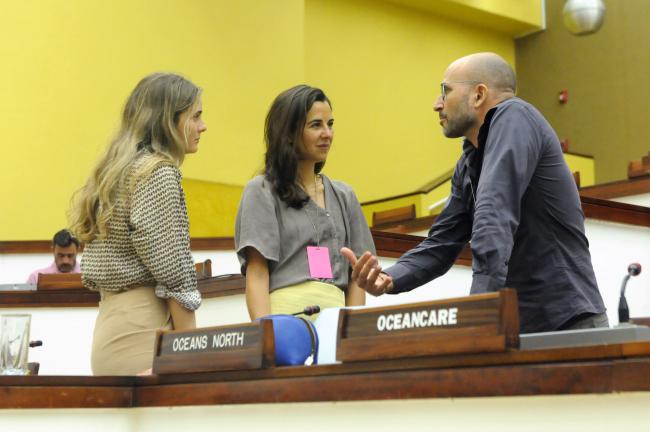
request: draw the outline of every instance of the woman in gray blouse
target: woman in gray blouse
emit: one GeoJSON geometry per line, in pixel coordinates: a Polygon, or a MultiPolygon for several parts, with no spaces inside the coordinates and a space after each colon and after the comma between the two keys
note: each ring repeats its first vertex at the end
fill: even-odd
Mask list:
{"type": "Polygon", "coordinates": [[[71,213],[71,229],[86,245],[81,261],[82,278],[86,287],[100,292],[101,299],[93,337],[91,364],[94,375],[133,375],[152,367],[155,331],[160,328],[186,329],[195,327],[194,310],[199,307],[201,300],[190,250],[187,212],[179,168],[186,154],[197,152],[200,135],[207,129],[202,119],[201,89],[179,75],[158,73],[147,76],[137,85],[126,102],[119,131],[84,186],[77,194],[71,213]]]}
{"type": "Polygon", "coordinates": [[[374,246],[370,232],[356,196],[348,185],[328,178],[321,173],[331,147],[334,133],[331,103],[322,90],[304,85],[300,85],[284,91],[275,99],[266,117],[265,128],[266,155],[264,174],[256,177],[245,186],[236,221],[235,241],[242,272],[246,277],[246,299],[251,320],[270,314],[300,312],[307,306],[318,305],[322,308],[361,305],[365,304],[365,293],[349,279],[350,268],[338,251],[343,247],[350,248],[359,254],[374,246]]]}

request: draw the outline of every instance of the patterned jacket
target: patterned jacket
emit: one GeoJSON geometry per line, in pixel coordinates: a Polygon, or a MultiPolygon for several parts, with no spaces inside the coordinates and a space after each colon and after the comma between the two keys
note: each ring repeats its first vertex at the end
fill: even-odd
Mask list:
{"type": "MultiPolygon", "coordinates": [[[[157,297],[172,298],[189,310],[196,310],[201,302],[190,246],[189,227],[184,193],[181,184],[181,172],[172,164],[164,164],[155,168],[148,177],[139,181],[130,195],[124,186],[119,189],[113,214],[108,224],[108,234],[106,239],[95,239],[85,246],[81,262],[82,278],[85,286],[92,290],[122,291],[141,286],[153,286],[157,297]]],[[[135,173],[152,155],[143,153],[133,165],[131,174],[135,173]]]]}

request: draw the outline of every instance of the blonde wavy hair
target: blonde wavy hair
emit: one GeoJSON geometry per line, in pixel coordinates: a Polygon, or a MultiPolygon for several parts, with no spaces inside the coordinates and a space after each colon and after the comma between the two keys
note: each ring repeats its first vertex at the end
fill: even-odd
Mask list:
{"type": "Polygon", "coordinates": [[[74,194],[69,215],[70,229],[81,242],[89,242],[97,238],[106,238],[108,233],[107,225],[113,213],[118,196],[118,191],[123,188],[130,193],[135,185],[140,181],[147,178],[155,168],[163,164],[181,165],[184,159],[187,145],[186,140],[188,126],[184,124],[185,134],[181,137],[177,131],[177,124],[181,114],[197,105],[201,94],[201,89],[186,79],[178,75],[167,73],[154,73],[141,80],[128,98],[124,108],[120,128],[93,170],[85,185],[74,194]],[[147,150],[152,156],[133,174],[131,169],[139,153],[147,150]]]}

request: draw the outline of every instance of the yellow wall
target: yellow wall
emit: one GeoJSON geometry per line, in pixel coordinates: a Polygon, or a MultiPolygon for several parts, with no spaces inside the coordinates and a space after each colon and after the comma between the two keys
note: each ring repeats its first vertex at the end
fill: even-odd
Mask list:
{"type": "Polygon", "coordinates": [[[571,172],[580,172],[580,186],[583,187],[595,185],[595,163],[594,158],[571,154],[564,154],[565,160],[570,168],[571,172]]]}
{"type": "Polygon", "coordinates": [[[542,27],[544,23],[542,4],[536,0],[446,0],[442,2],[459,4],[493,16],[499,16],[503,18],[528,24],[532,27],[542,27]]]}
{"type": "Polygon", "coordinates": [[[494,31],[516,36],[539,30],[545,25],[542,7],[543,2],[536,0],[388,0],[394,3],[411,7],[434,13],[438,15],[472,25],[490,29],[494,31]]]}
{"type": "Polygon", "coordinates": [[[155,71],[175,71],[185,75],[204,88],[204,109],[208,130],[201,141],[199,154],[188,158],[183,170],[186,177],[237,184],[243,184],[260,167],[262,148],[262,122],[269,102],[278,91],[303,79],[303,1],[213,0],[112,0],[107,2],[96,0],[26,0],[15,2],[4,2],[0,16],[0,56],[3,60],[0,76],[3,165],[0,175],[4,203],[0,212],[0,240],[48,239],[66,223],[65,215],[72,192],[80,187],[117,124],[119,113],[128,94],[142,76],[155,71]]]}
{"type": "Polygon", "coordinates": [[[422,196],[422,213],[417,216],[426,216],[432,214],[439,214],[444,206],[444,205],[439,204],[441,200],[445,199],[450,196],[451,190],[451,177],[450,179],[428,193],[422,196]],[[435,208],[430,211],[428,207],[434,204],[437,204],[435,208]]]}
{"type": "MultiPolygon", "coordinates": [[[[189,157],[183,168],[185,179],[241,186],[261,169],[263,156],[262,129],[267,107],[278,92],[302,81],[323,87],[333,100],[337,135],[325,172],[354,186],[361,202],[408,192],[451,168],[460,152],[460,141],[444,139],[432,109],[446,64],[458,57],[475,51],[494,50],[514,63],[514,45],[511,35],[463,24],[461,15],[454,20],[408,6],[377,0],[185,0],[114,0],[107,2],[96,0],[5,1],[0,19],[0,54],[4,60],[0,72],[1,116],[3,123],[3,168],[0,173],[4,205],[0,212],[0,240],[47,239],[66,223],[65,215],[72,192],[81,186],[117,124],[123,102],[139,79],[152,71],[179,71],[204,88],[204,109],[208,130],[202,139],[199,154],[189,157]]],[[[226,231],[196,212],[208,205],[201,199],[199,204],[189,202],[193,235],[226,231]]],[[[236,206],[235,189],[225,194],[234,199],[225,208],[236,206]]],[[[224,215],[223,224],[233,220],[234,214],[224,215]]]]}
{"type": "Polygon", "coordinates": [[[644,47],[650,38],[650,0],[605,0],[606,12],[602,27],[597,33],[586,36],[573,36],[563,25],[562,10],[566,0],[546,0],[548,23],[547,31],[516,40],[519,94],[538,108],[552,125],[560,137],[569,139],[571,151],[592,155],[596,162],[596,182],[601,183],[627,179],[628,162],[639,159],[650,150],[647,133],[648,114],[650,57],[644,47]],[[559,105],[557,94],[567,88],[569,95],[568,104],[559,105]]]}
{"type": "Polygon", "coordinates": [[[344,180],[352,185],[362,202],[411,192],[453,167],[461,151],[461,141],[444,138],[432,107],[439,92],[439,83],[448,64],[456,58],[477,51],[496,51],[514,64],[514,44],[511,37],[490,31],[471,28],[434,15],[390,3],[370,0],[305,0],[305,67],[306,81],[324,88],[333,101],[336,137],[324,171],[332,177],[344,180]]]}
{"type": "Polygon", "coordinates": [[[236,215],[241,194],[243,190],[242,186],[218,183],[185,178],[183,182],[183,187],[186,197],[191,237],[229,237],[234,235],[234,228],[236,215]]]}

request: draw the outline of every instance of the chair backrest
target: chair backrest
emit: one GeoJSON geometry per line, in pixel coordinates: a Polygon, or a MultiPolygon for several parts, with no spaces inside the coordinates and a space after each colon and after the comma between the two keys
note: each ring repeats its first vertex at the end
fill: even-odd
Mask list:
{"type": "Polygon", "coordinates": [[[648,152],[648,155],[643,156],[640,160],[636,160],[629,162],[628,169],[628,177],[629,179],[646,176],[650,175],[650,152],[648,152]]]}
{"type": "Polygon", "coordinates": [[[372,224],[373,228],[381,227],[383,225],[392,224],[412,220],[416,218],[416,209],[415,204],[411,204],[411,205],[383,211],[373,212],[373,217],[372,224]]]}
{"type": "Polygon", "coordinates": [[[578,171],[574,171],[573,174],[574,180],[578,189],[580,188],[581,179],[580,178],[580,172],[578,171]]]}
{"type": "Polygon", "coordinates": [[[195,263],[195,267],[197,278],[198,279],[203,279],[212,277],[211,259],[207,259],[203,262],[195,263]]]}
{"type": "Polygon", "coordinates": [[[85,290],[80,273],[61,273],[47,274],[39,273],[37,281],[37,290],[63,290],[76,289],[85,290]]]}

